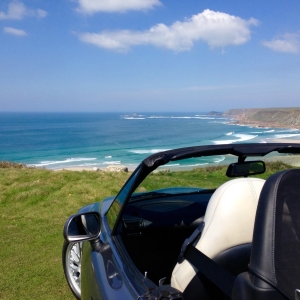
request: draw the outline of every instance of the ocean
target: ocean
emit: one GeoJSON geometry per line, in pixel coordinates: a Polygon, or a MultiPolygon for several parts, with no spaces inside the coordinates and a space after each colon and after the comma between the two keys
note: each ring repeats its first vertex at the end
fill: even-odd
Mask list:
{"type": "MultiPolygon", "coordinates": [[[[130,168],[134,168],[145,158],[155,152],[189,146],[212,144],[227,144],[247,142],[265,142],[269,139],[300,138],[300,129],[260,128],[230,124],[230,120],[221,116],[213,116],[202,113],[155,113],[133,114],[111,113],[0,113],[0,160],[21,163],[32,166],[50,169],[57,169],[77,166],[82,167],[95,167],[104,168],[109,165],[124,165],[130,168]]],[[[184,166],[192,167],[204,165],[221,163],[225,158],[221,156],[210,158],[198,158],[179,163],[172,163],[168,166],[179,168],[184,166]]]]}

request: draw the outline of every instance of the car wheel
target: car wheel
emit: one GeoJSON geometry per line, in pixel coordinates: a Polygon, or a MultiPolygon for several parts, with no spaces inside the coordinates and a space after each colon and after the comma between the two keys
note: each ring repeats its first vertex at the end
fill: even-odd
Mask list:
{"type": "Polygon", "coordinates": [[[76,242],[77,243],[72,243],[64,242],[62,252],[62,260],[64,272],[66,278],[69,286],[71,290],[77,299],[80,300],[81,298],[81,270],[82,248],[82,243],[76,242]]]}

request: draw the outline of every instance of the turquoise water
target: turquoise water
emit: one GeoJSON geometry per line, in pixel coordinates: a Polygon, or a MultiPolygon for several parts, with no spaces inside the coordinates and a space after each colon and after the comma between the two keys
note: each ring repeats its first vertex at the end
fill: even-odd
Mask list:
{"type": "MultiPolygon", "coordinates": [[[[255,128],[230,124],[228,119],[221,117],[210,116],[203,113],[149,113],[141,114],[99,113],[0,113],[0,160],[18,162],[52,169],[76,166],[89,167],[105,167],[112,164],[120,164],[133,167],[139,164],[146,157],[156,152],[169,149],[189,146],[211,144],[251,142],[265,142],[270,138],[300,138],[300,129],[281,129],[255,128]]],[[[225,158],[221,156],[212,158],[201,158],[187,161],[182,164],[186,166],[194,166],[212,163],[219,163],[225,158]]],[[[180,166],[176,162],[173,166],[180,166]]]]}

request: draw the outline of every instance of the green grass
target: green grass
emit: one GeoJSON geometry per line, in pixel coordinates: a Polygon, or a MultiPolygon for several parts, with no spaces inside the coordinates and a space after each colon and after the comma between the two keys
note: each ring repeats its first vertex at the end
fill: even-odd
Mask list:
{"type": "Polygon", "coordinates": [[[17,168],[0,169],[0,206],[1,216],[0,220],[1,238],[0,256],[1,260],[0,285],[0,299],[74,299],[68,287],[64,278],[61,261],[61,250],[63,241],[62,230],[67,217],[77,212],[80,207],[93,202],[100,201],[105,197],[116,194],[127,178],[129,174],[121,173],[76,172],[66,171],[57,172],[46,170],[17,168]]]}
{"type": "MultiPolygon", "coordinates": [[[[128,178],[129,174],[123,173],[90,172],[86,171],[81,172],[65,171],[56,172],[42,169],[26,168],[17,164],[9,165],[5,164],[0,167],[0,206],[1,216],[0,220],[1,238],[0,256],[1,260],[0,285],[0,299],[74,299],[68,287],[64,277],[61,261],[61,250],[63,241],[62,230],[66,219],[72,214],[76,213],[80,207],[101,200],[106,197],[116,194],[128,178]]],[[[140,191],[173,186],[189,186],[213,188],[228,180],[225,176],[225,167],[216,167],[214,168],[199,168],[192,171],[172,172],[163,172],[150,175],[141,185],[140,191]]],[[[268,166],[271,171],[262,177],[266,178],[272,172],[291,167],[281,163],[273,163],[268,166]]]]}

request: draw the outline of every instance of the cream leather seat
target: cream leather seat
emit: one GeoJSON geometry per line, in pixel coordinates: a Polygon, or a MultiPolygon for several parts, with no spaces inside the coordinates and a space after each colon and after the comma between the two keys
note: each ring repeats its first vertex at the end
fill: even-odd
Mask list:
{"type": "MultiPolygon", "coordinates": [[[[246,270],[250,259],[251,246],[256,209],[260,193],[265,181],[257,178],[241,178],[231,180],[223,184],[215,191],[210,200],[204,218],[205,226],[200,239],[195,247],[235,275],[246,270]]],[[[201,281],[199,284],[199,278],[195,275],[199,271],[186,260],[181,263],[176,265],[172,273],[171,281],[171,285],[184,293],[189,285],[193,285],[193,293],[197,293],[197,289],[201,286],[201,281]]]]}

